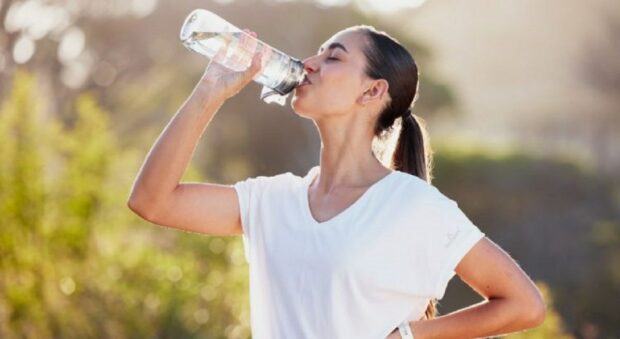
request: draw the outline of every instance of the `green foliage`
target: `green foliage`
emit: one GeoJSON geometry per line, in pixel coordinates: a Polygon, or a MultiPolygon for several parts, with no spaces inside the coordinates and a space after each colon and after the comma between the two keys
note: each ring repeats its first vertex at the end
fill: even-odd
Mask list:
{"type": "MultiPolygon", "coordinates": [[[[126,206],[127,192],[142,156],[120,148],[109,130],[107,115],[92,94],[80,94],[74,105],[71,126],[64,126],[52,116],[44,116],[38,104],[44,104],[36,89],[36,80],[23,70],[15,73],[12,93],[0,110],[0,153],[3,157],[0,167],[0,211],[2,218],[0,233],[0,338],[30,337],[35,338],[58,337],[69,338],[102,337],[126,338],[145,337],[216,337],[249,337],[249,313],[247,295],[247,273],[240,238],[205,237],[154,227],[135,216],[126,206]]],[[[187,175],[199,181],[199,174],[190,168],[187,175]]]]}

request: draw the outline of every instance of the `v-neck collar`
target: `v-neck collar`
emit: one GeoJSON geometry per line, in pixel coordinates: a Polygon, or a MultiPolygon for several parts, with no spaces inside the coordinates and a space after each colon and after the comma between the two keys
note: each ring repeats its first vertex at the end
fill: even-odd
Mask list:
{"type": "Polygon", "coordinates": [[[353,213],[356,207],[360,205],[372,195],[372,191],[375,190],[384,183],[388,181],[390,177],[395,176],[396,170],[393,171],[374,183],[356,200],[353,203],[336,215],[327,220],[320,222],[313,217],[311,212],[309,200],[309,187],[312,182],[317,176],[320,171],[320,166],[313,166],[308,172],[304,179],[302,187],[302,199],[305,218],[312,224],[316,226],[322,226],[334,223],[345,217],[349,214],[353,213]]]}

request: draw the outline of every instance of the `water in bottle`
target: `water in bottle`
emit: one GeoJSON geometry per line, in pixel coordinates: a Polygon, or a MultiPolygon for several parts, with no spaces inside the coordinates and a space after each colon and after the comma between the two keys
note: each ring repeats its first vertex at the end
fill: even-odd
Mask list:
{"type": "Polygon", "coordinates": [[[303,63],[299,60],[292,57],[270,46],[246,33],[210,11],[202,9],[196,9],[188,15],[181,29],[180,38],[186,47],[209,58],[213,58],[221,48],[226,48],[226,52],[223,58],[219,63],[228,68],[235,71],[243,71],[250,66],[253,55],[258,52],[262,52],[263,67],[260,73],[255,76],[253,80],[264,86],[261,92],[261,99],[268,103],[274,102],[284,106],[287,95],[303,80],[303,63]],[[242,35],[252,43],[243,45],[239,42],[242,35]]]}

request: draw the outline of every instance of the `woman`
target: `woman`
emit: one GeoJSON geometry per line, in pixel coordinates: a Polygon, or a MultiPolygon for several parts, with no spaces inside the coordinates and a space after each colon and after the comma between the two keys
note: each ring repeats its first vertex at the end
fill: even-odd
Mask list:
{"type": "Polygon", "coordinates": [[[411,337],[409,331],[416,338],[472,338],[504,334],[538,326],[544,319],[545,305],[537,288],[510,256],[490,240],[465,216],[455,203],[431,185],[431,153],[422,120],[410,112],[418,87],[417,66],[409,53],[394,38],[369,26],[354,26],[338,32],[322,45],[317,54],[303,61],[307,81],[296,88],[290,105],[298,115],[312,119],[318,128],[322,140],[320,162],[302,178],[289,172],[274,176],[249,178],[231,185],[179,182],[202,133],[224,101],[236,94],[262,69],[261,56],[256,54],[245,72],[232,72],[216,63],[209,64],[199,83],[156,141],[137,177],[127,205],[138,214],[156,224],[213,235],[242,234],[246,258],[250,265],[251,321],[253,338],[366,338],[370,339],[411,337]],[[435,305],[455,273],[484,298],[483,302],[443,316],[436,316],[435,305]],[[390,168],[384,167],[372,151],[373,138],[383,138],[399,123],[401,127],[390,168]]]}

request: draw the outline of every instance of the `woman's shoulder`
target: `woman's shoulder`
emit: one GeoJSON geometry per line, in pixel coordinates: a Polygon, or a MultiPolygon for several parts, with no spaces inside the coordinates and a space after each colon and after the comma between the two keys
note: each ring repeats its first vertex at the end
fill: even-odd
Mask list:
{"type": "Polygon", "coordinates": [[[289,171],[271,175],[267,175],[261,174],[245,178],[236,182],[235,185],[240,184],[250,185],[261,189],[278,190],[285,189],[300,183],[303,178],[289,171]]]}
{"type": "Polygon", "coordinates": [[[403,199],[417,205],[423,204],[438,203],[451,199],[448,197],[434,185],[415,175],[405,172],[397,171],[397,176],[399,181],[397,187],[394,189],[401,189],[398,191],[404,195],[403,199]]]}
{"type": "Polygon", "coordinates": [[[396,169],[394,174],[397,178],[399,186],[402,186],[403,188],[411,193],[415,192],[428,193],[432,193],[438,189],[430,183],[419,177],[413,174],[397,170],[396,169]]]}

